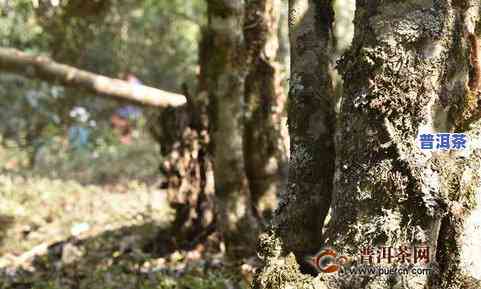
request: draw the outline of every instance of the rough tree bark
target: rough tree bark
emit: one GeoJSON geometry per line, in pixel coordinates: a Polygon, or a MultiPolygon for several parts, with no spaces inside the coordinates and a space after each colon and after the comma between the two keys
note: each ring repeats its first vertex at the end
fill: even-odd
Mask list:
{"type": "Polygon", "coordinates": [[[205,68],[205,75],[208,80],[208,89],[210,96],[212,112],[211,130],[213,134],[214,171],[217,215],[217,225],[222,234],[229,255],[233,258],[239,258],[253,254],[257,237],[258,225],[253,211],[245,168],[243,149],[243,132],[245,81],[250,61],[246,52],[246,44],[243,32],[245,9],[245,1],[241,0],[230,1],[220,0],[208,0],[207,4],[208,14],[208,26],[205,32],[205,43],[213,53],[205,68]]]}
{"type": "MultiPolygon", "coordinates": [[[[276,0],[249,1],[240,12],[242,34],[239,39],[229,39],[225,41],[238,41],[239,47],[224,47],[215,39],[223,39],[225,31],[219,31],[215,23],[202,28],[199,49],[199,59],[200,69],[197,92],[189,100],[187,105],[179,109],[165,109],[161,114],[156,133],[163,142],[164,154],[169,156],[164,162],[162,169],[167,178],[165,186],[169,188],[171,204],[176,208],[177,214],[175,225],[179,232],[189,232],[202,231],[206,224],[196,228],[200,220],[212,220],[210,213],[210,190],[204,191],[198,177],[200,172],[209,173],[210,156],[219,153],[225,154],[217,158],[222,167],[215,173],[230,174],[231,164],[226,164],[226,158],[231,157],[231,150],[215,150],[215,142],[211,140],[206,130],[208,126],[215,140],[219,138],[222,146],[237,139],[222,135],[226,130],[235,135],[240,132],[242,137],[242,145],[229,143],[229,148],[242,146],[242,151],[235,158],[235,163],[242,164],[233,172],[242,178],[233,175],[229,181],[238,182],[239,191],[235,193],[231,192],[233,199],[228,201],[234,204],[237,197],[244,198],[246,209],[257,218],[268,214],[276,207],[276,193],[281,185],[281,171],[284,166],[287,152],[285,146],[287,133],[285,126],[280,125],[284,108],[285,98],[281,84],[280,64],[276,61],[278,48],[277,36],[279,7],[276,0]],[[240,79],[238,94],[229,96],[220,107],[216,107],[217,99],[227,96],[218,94],[218,86],[232,66],[236,66],[237,74],[240,79]],[[231,132],[230,128],[221,127],[229,123],[220,123],[221,130],[217,130],[215,119],[218,118],[219,109],[225,109],[227,101],[248,104],[235,107],[239,120],[231,120],[237,131],[231,132]],[[229,55],[233,51],[238,54],[235,64],[229,55]],[[207,120],[206,107],[211,109],[207,120]],[[251,191],[253,196],[250,202],[248,197],[251,191]],[[225,56],[219,55],[219,51],[226,52],[225,56]],[[209,94],[210,106],[206,101],[209,94]],[[245,157],[245,166],[241,163],[245,157]],[[171,141],[165,144],[166,138],[171,141]]],[[[239,234],[249,234],[250,242],[255,241],[257,230],[248,230],[239,234]]],[[[243,244],[245,240],[239,240],[236,247],[253,250],[252,244],[243,244]]],[[[221,175],[215,177],[222,182],[226,182],[226,177],[221,175]]],[[[218,212],[230,209],[219,205],[218,212]]],[[[212,3],[214,9],[225,9],[224,6],[216,6],[212,3]]],[[[249,217],[253,222],[262,219],[249,217]]],[[[221,117],[232,117],[230,113],[221,117]]],[[[224,220],[227,212],[222,212],[224,220]]],[[[220,231],[227,227],[221,225],[220,231]]],[[[227,250],[232,251],[228,244],[227,250]]]]}
{"type": "MultiPolygon", "coordinates": [[[[192,96],[185,84],[183,93],[187,96],[188,101],[185,106],[178,108],[167,108],[160,111],[157,120],[151,127],[151,132],[161,145],[161,153],[163,160],[160,169],[165,178],[164,182],[161,187],[167,190],[169,205],[175,209],[176,213],[172,226],[173,237],[179,247],[188,248],[198,243],[203,242],[208,235],[213,232],[215,222],[213,201],[214,187],[212,172],[212,161],[207,149],[210,141],[208,127],[206,92],[202,90],[192,96]]],[[[200,80],[200,88],[204,81],[200,80]]],[[[160,239],[166,236],[159,236],[160,239]]]]}
{"type": "Polygon", "coordinates": [[[186,98],[182,95],[142,85],[133,85],[123,80],[115,79],[85,71],[71,66],[55,62],[48,57],[32,55],[10,48],[0,48],[0,69],[5,71],[19,74],[26,77],[39,79],[55,83],[59,83],[71,87],[75,87],[87,90],[94,93],[145,105],[162,107],[171,106],[180,106],[186,103],[186,98]]]}
{"type": "MultiPolygon", "coordinates": [[[[480,198],[480,178],[481,148],[476,140],[481,132],[479,120],[479,87],[480,73],[477,37],[480,1],[378,1],[358,0],[357,4],[353,45],[345,55],[340,67],[345,80],[343,101],[336,136],[336,165],[330,219],[325,229],[320,246],[332,246],[342,255],[348,256],[347,269],[359,265],[360,250],[364,247],[392,247],[409,246],[423,244],[431,249],[430,263],[416,266],[429,266],[433,271],[429,274],[396,274],[376,275],[322,274],[315,278],[300,274],[293,256],[281,257],[292,250],[292,242],[286,235],[297,235],[298,231],[285,229],[285,225],[297,218],[287,219],[282,210],[273,234],[262,236],[260,251],[266,262],[256,279],[255,288],[433,288],[481,288],[478,264],[465,262],[476,248],[479,252],[481,234],[478,229],[465,230],[471,225],[464,220],[474,211],[478,213],[475,200],[480,198]],[[468,149],[462,152],[422,151],[417,142],[418,134],[423,132],[465,132],[472,142],[468,149]]],[[[312,159],[312,153],[292,150],[293,166],[300,159],[312,159]]],[[[303,211],[305,204],[287,195],[286,199],[292,203],[292,211],[303,211]]],[[[409,265],[398,263],[384,266],[403,267],[409,265]]],[[[301,105],[294,103],[300,114],[304,111],[301,105]]],[[[321,226],[310,228],[317,233],[321,226]]],[[[309,168],[314,169],[319,165],[311,164],[309,168]]],[[[296,187],[300,181],[291,180],[296,187]]]]}
{"type": "Polygon", "coordinates": [[[277,232],[283,241],[286,252],[294,252],[306,272],[310,268],[304,262],[303,257],[308,254],[313,254],[319,250],[321,235],[322,224],[327,214],[331,197],[331,193],[335,156],[333,135],[335,123],[333,83],[329,73],[329,54],[332,48],[332,31],[333,11],[329,1],[318,1],[296,0],[290,1],[289,14],[291,57],[291,72],[289,98],[290,103],[288,112],[291,155],[289,166],[289,181],[286,195],[280,200],[279,207],[275,220],[277,232]]]}
{"type": "Polygon", "coordinates": [[[277,192],[283,189],[283,173],[285,178],[287,155],[287,139],[282,122],[285,108],[286,98],[282,84],[282,65],[277,61],[279,48],[278,33],[281,4],[279,0],[261,0],[249,2],[246,7],[246,21],[244,29],[249,57],[252,61],[246,80],[245,103],[246,101],[244,140],[244,153],[246,165],[246,171],[253,202],[258,216],[269,219],[277,205],[277,192]]]}

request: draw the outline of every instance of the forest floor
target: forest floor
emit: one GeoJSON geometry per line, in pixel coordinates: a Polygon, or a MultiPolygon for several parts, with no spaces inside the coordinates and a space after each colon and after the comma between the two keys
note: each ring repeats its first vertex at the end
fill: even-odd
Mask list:
{"type": "Polygon", "coordinates": [[[71,159],[50,161],[32,170],[23,169],[9,151],[0,149],[0,289],[68,289],[73,288],[98,289],[211,288],[245,288],[252,277],[253,268],[243,262],[232,264],[224,260],[221,248],[214,234],[206,244],[200,244],[191,250],[179,250],[172,244],[168,226],[173,216],[165,196],[165,192],[159,189],[158,154],[152,143],[145,142],[140,145],[124,147],[113,153],[111,149],[99,153],[92,159],[86,158],[87,154],[71,159]]]}

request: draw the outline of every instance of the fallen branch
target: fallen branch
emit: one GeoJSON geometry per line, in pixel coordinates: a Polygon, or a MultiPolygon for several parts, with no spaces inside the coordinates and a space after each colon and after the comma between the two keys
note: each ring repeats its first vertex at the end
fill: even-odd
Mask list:
{"type": "Polygon", "coordinates": [[[9,72],[21,75],[30,78],[38,79],[67,86],[82,88],[97,94],[138,103],[145,105],[159,107],[176,106],[180,106],[186,103],[185,96],[178,94],[161,90],[151,87],[138,84],[134,84],[118,79],[111,78],[86,71],[70,66],[56,62],[47,57],[28,54],[15,49],[0,47],[0,69],[9,72]]]}

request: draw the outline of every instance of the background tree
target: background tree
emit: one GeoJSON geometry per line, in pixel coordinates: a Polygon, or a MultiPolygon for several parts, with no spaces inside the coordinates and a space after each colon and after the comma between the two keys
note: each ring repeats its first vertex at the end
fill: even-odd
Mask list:
{"type": "Polygon", "coordinates": [[[258,215],[265,218],[271,215],[277,206],[277,193],[285,189],[287,154],[288,144],[285,120],[285,111],[286,95],[284,91],[284,71],[282,67],[284,60],[279,58],[280,49],[279,42],[280,16],[282,10],[281,1],[269,0],[267,1],[250,1],[246,7],[246,20],[244,31],[249,53],[253,60],[246,78],[245,96],[246,108],[244,114],[245,127],[244,132],[244,153],[246,165],[246,173],[253,202],[258,215]]]}
{"type": "Polygon", "coordinates": [[[231,256],[245,256],[253,252],[258,227],[263,214],[273,210],[276,205],[276,193],[281,187],[281,175],[286,159],[286,134],[282,132],[282,118],[284,111],[285,98],[282,85],[282,72],[276,56],[279,48],[278,39],[278,26],[280,14],[280,1],[259,1],[227,3],[226,1],[208,1],[208,24],[203,33],[201,44],[201,71],[200,88],[209,92],[210,130],[212,136],[211,151],[214,157],[214,175],[216,186],[217,221],[231,256]]]}
{"type": "Polygon", "coordinates": [[[206,76],[210,101],[213,101],[213,109],[211,129],[213,133],[214,176],[215,182],[217,217],[217,223],[222,234],[227,247],[232,257],[243,257],[255,246],[258,225],[254,215],[245,168],[245,160],[243,152],[244,114],[245,80],[251,60],[247,53],[243,27],[245,20],[245,1],[234,1],[212,0],[207,2],[208,28],[207,34],[209,49],[216,52],[211,54],[206,69],[206,76]]]}

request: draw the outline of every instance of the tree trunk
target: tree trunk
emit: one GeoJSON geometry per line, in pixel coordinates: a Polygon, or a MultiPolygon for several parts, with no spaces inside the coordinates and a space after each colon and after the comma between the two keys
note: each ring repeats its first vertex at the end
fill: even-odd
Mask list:
{"type": "MultiPolygon", "coordinates": [[[[177,108],[167,108],[160,111],[157,120],[150,128],[152,134],[161,146],[162,163],[160,167],[164,180],[161,187],[166,190],[170,206],[175,209],[175,218],[171,227],[176,244],[182,248],[191,247],[202,241],[212,232],[214,225],[214,216],[213,201],[214,187],[212,175],[212,162],[207,150],[209,141],[208,126],[206,115],[205,94],[201,93],[192,96],[189,92],[187,85],[183,85],[183,92],[187,97],[188,101],[187,105],[177,108]]],[[[166,236],[159,236],[160,239],[166,236]]]]}
{"type": "Polygon", "coordinates": [[[282,175],[285,171],[287,158],[286,136],[283,132],[283,117],[286,99],[283,89],[281,64],[277,62],[277,54],[279,46],[278,35],[278,27],[281,4],[279,0],[265,0],[261,1],[250,1],[246,8],[246,15],[245,34],[248,52],[252,61],[249,73],[246,79],[246,103],[244,141],[244,153],[246,165],[246,172],[254,206],[258,215],[269,219],[277,205],[277,192],[282,189],[282,175]]]}
{"type": "MultiPolygon", "coordinates": [[[[387,268],[408,268],[408,274],[358,274],[322,273],[321,278],[311,278],[300,274],[292,257],[280,258],[282,249],[285,254],[292,250],[284,236],[290,234],[297,237],[300,231],[283,229],[288,220],[281,213],[276,233],[261,238],[261,252],[267,263],[256,279],[256,288],[308,288],[397,288],[444,288],[481,288],[479,280],[479,264],[467,262],[474,250],[480,250],[481,236],[479,229],[472,228],[472,222],[464,222],[472,212],[479,213],[474,200],[479,197],[481,156],[479,144],[474,140],[480,133],[478,94],[480,77],[479,50],[475,29],[478,25],[479,1],[367,1],[357,1],[353,46],[345,55],[340,67],[344,80],[344,95],[336,138],[336,165],[330,217],[320,245],[311,242],[311,246],[329,246],[334,248],[339,256],[346,256],[345,269],[359,268],[369,258],[369,254],[361,256],[364,248],[393,248],[423,246],[430,249],[429,262],[412,264],[418,268],[431,270],[429,274],[414,274],[408,264],[398,257],[375,264],[387,268]],[[461,152],[421,150],[417,140],[420,133],[438,133],[443,132],[464,132],[472,142],[468,149],[461,152]]],[[[293,166],[300,154],[293,151],[293,166]]],[[[317,164],[310,164],[310,170],[322,168],[317,164]]],[[[293,208],[293,212],[304,209],[302,205],[293,208]]],[[[299,181],[291,179],[294,185],[299,186],[299,181]]],[[[304,154],[304,159],[310,159],[312,155],[304,154]]],[[[317,233],[320,226],[310,228],[317,233]]],[[[301,105],[294,103],[300,113],[301,105]]]]}
{"type": "MultiPolygon", "coordinates": [[[[277,38],[279,9],[277,0],[251,1],[238,11],[239,22],[242,35],[232,38],[227,38],[232,36],[212,21],[202,31],[199,52],[200,71],[196,96],[189,99],[188,105],[182,108],[163,110],[157,133],[164,144],[167,139],[172,140],[171,145],[163,145],[165,155],[169,155],[161,169],[168,178],[165,186],[169,188],[171,204],[176,208],[177,216],[174,226],[179,228],[178,232],[195,231],[196,220],[211,219],[210,217],[202,218],[202,212],[198,211],[200,200],[209,199],[209,194],[203,194],[201,190],[196,189],[198,166],[204,173],[209,166],[204,167],[194,156],[203,156],[209,165],[210,155],[217,155],[218,168],[215,172],[219,192],[217,197],[223,201],[218,207],[220,232],[227,228],[224,236],[233,239],[235,243],[227,240],[227,249],[231,255],[242,255],[246,248],[252,256],[257,232],[256,228],[259,217],[273,211],[276,205],[276,194],[281,186],[281,170],[285,168],[286,152],[285,143],[287,139],[286,126],[281,125],[285,101],[282,87],[280,65],[276,60],[278,48],[277,38]],[[240,218],[247,218],[250,225],[242,224],[243,221],[223,224],[230,209],[223,205],[233,206],[239,204],[245,207],[247,216],[243,217],[241,212],[240,218]],[[239,76],[237,80],[232,73],[230,85],[236,89],[232,92],[228,89],[224,91],[217,90],[225,84],[223,77],[232,72],[239,76]],[[204,98],[210,93],[210,119],[207,121],[202,111],[207,105],[204,98]],[[209,136],[204,129],[210,126],[210,135],[214,136],[214,141],[209,141],[209,136]],[[234,234],[245,234],[249,244],[234,234]],[[204,140],[193,143],[190,139],[197,139],[200,135],[204,140]],[[235,187],[225,186],[226,182],[236,182],[235,187]],[[238,115],[238,119],[228,119],[233,115],[232,110],[238,115]],[[242,138],[242,143],[236,143],[239,134],[242,138]],[[231,154],[240,148],[237,155],[231,154]],[[195,138],[189,137],[195,131],[195,138]],[[216,141],[221,145],[216,149],[216,141]],[[252,202],[248,197],[252,192],[252,202]],[[236,60],[232,54],[237,52],[236,60]],[[202,148],[196,153],[198,145],[202,148]],[[190,129],[185,132],[186,124],[190,129]],[[228,43],[228,48],[222,45],[228,43]]],[[[212,2],[211,19],[221,13],[225,6],[216,6],[212,2]]]]}
{"type": "Polygon", "coordinates": [[[329,1],[318,1],[296,0],[290,1],[289,14],[291,58],[291,75],[290,82],[288,119],[290,139],[290,151],[289,178],[287,194],[281,198],[276,222],[277,232],[283,241],[286,252],[294,252],[299,261],[303,266],[303,271],[308,271],[310,267],[304,266],[303,256],[307,254],[313,254],[319,250],[322,225],[329,209],[335,160],[334,143],[333,139],[335,122],[334,103],[335,99],[331,76],[328,72],[330,68],[329,57],[332,47],[332,31],[333,11],[329,1]]]}
{"type": "Polygon", "coordinates": [[[209,83],[208,88],[213,109],[213,124],[212,128],[214,144],[214,170],[218,228],[222,233],[228,254],[231,258],[240,258],[254,254],[258,225],[254,216],[245,169],[243,149],[245,80],[250,61],[247,57],[245,40],[243,32],[245,5],[243,0],[228,1],[222,0],[208,0],[208,25],[205,42],[211,51],[215,51],[208,62],[205,73],[209,83]]]}
{"type": "MultiPolygon", "coordinates": [[[[343,282],[356,289],[367,283],[376,288],[386,288],[390,282],[401,288],[423,288],[427,283],[433,288],[463,288],[467,277],[460,266],[461,242],[464,215],[473,208],[472,199],[479,180],[479,152],[473,151],[469,159],[463,159],[453,152],[422,152],[417,143],[418,133],[459,132],[467,128],[477,107],[477,102],[472,102],[473,91],[469,89],[470,51],[469,34],[473,33],[478,17],[479,3],[472,1],[462,6],[446,1],[431,3],[416,1],[411,4],[400,4],[396,1],[385,1],[384,3],[358,2],[355,22],[357,24],[352,50],[346,54],[342,67],[345,81],[345,97],[342,107],[337,147],[338,163],[336,174],[332,214],[324,243],[335,246],[346,254],[357,257],[360,249],[366,246],[385,246],[392,247],[424,245],[431,249],[433,274],[427,275],[390,276],[393,278],[375,278],[369,281],[365,278],[344,278],[343,282]]],[[[471,136],[473,129],[466,133],[471,136]]]]}

